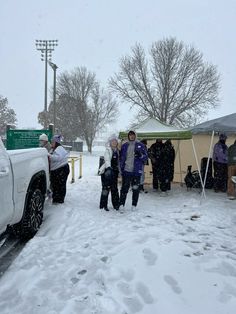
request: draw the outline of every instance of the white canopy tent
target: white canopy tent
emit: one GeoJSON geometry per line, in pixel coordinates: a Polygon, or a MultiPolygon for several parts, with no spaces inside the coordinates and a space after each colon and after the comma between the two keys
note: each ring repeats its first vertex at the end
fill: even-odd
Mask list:
{"type": "MultiPolygon", "coordinates": [[[[182,130],[163,123],[153,118],[147,118],[141,123],[133,127],[137,134],[138,138],[153,139],[159,138],[162,139],[168,139],[185,140],[190,139],[192,138],[192,134],[190,130],[182,129],[182,130]]],[[[125,139],[127,138],[127,135],[128,131],[124,131],[119,133],[119,137],[125,139]]]]}
{"type": "Polygon", "coordinates": [[[212,156],[212,150],[214,135],[217,134],[224,133],[228,135],[231,134],[236,134],[236,113],[232,114],[228,115],[215,119],[207,121],[197,125],[190,129],[193,135],[194,134],[207,133],[211,133],[212,134],[209,149],[208,157],[205,175],[203,185],[204,188],[205,186],[209,165],[209,161],[212,156]]]}
{"type": "Polygon", "coordinates": [[[228,115],[218,118],[204,122],[193,127],[189,130],[193,133],[191,134],[208,133],[212,133],[214,130],[214,133],[219,133],[232,134],[236,134],[236,113],[232,114],[228,115]]]}

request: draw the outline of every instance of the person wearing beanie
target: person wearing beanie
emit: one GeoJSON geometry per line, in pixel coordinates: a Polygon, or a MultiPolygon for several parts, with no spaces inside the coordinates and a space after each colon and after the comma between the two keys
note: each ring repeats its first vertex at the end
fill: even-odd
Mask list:
{"type": "Polygon", "coordinates": [[[143,172],[143,163],[147,160],[148,156],[147,155],[147,151],[144,144],[136,140],[136,135],[135,131],[131,130],[128,133],[128,141],[122,145],[121,149],[120,158],[120,166],[122,178],[122,185],[120,193],[120,205],[122,212],[125,205],[127,194],[129,190],[130,184],[132,187],[132,210],[135,210],[137,205],[140,191],[139,187],[141,176],[143,172]]]}
{"type": "Polygon", "coordinates": [[[64,202],[64,201],[66,193],[66,182],[70,171],[68,161],[68,153],[61,144],[61,136],[59,135],[54,135],[51,141],[51,145],[52,149],[51,153],[49,154],[50,168],[50,177],[52,192],[52,200],[53,204],[65,203],[64,202]]]}
{"type": "Polygon", "coordinates": [[[227,136],[223,133],[221,133],[219,137],[219,141],[215,144],[213,151],[213,158],[214,178],[214,188],[215,192],[226,192],[227,188],[227,180],[228,176],[227,174],[228,168],[227,170],[228,158],[228,148],[226,144],[226,142],[227,136]]]}
{"type": "Polygon", "coordinates": [[[118,138],[114,135],[108,139],[108,144],[105,151],[104,156],[104,163],[99,169],[98,173],[101,175],[102,189],[100,200],[100,209],[105,209],[103,210],[109,211],[108,206],[108,198],[110,190],[111,192],[111,198],[112,204],[114,209],[119,210],[119,200],[118,185],[119,163],[118,138]]]}
{"type": "Polygon", "coordinates": [[[51,148],[51,146],[48,140],[48,136],[44,133],[40,135],[39,138],[39,146],[47,149],[48,152],[50,152],[51,148]]]}
{"type": "Polygon", "coordinates": [[[233,181],[232,177],[235,177],[236,175],[236,139],[233,144],[228,148],[228,183],[227,190],[228,198],[232,200],[236,198],[235,189],[235,184],[233,181]]]}

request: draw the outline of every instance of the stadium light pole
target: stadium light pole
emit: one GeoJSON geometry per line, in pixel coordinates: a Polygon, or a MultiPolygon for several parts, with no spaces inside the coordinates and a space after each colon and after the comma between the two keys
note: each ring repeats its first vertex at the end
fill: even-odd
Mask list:
{"type": "Polygon", "coordinates": [[[49,64],[53,70],[54,74],[53,85],[53,117],[54,131],[55,133],[56,127],[56,71],[58,68],[58,66],[54,63],[50,61],[48,61],[49,64]]]}
{"type": "MultiPolygon", "coordinates": [[[[52,52],[58,44],[58,40],[37,40],[35,41],[36,49],[40,51],[41,51],[41,61],[44,61],[45,63],[45,84],[44,103],[44,109],[45,115],[47,112],[47,69],[48,61],[51,61],[52,53],[52,52]]],[[[44,123],[44,128],[47,128],[47,122],[45,118],[44,123]]]]}

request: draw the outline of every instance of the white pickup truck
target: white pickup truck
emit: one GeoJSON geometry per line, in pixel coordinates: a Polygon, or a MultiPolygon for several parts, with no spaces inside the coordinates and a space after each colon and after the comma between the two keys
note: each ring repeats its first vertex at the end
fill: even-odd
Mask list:
{"type": "Polygon", "coordinates": [[[6,150],[0,137],[0,235],[8,228],[16,234],[23,238],[31,238],[37,231],[42,223],[43,215],[43,210],[46,193],[48,188],[49,176],[49,168],[47,152],[46,148],[41,148],[14,150],[6,150]]]}

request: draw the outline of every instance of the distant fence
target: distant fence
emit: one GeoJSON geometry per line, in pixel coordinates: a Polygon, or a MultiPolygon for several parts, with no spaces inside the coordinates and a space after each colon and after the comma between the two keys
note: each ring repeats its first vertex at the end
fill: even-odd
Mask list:
{"type": "Polygon", "coordinates": [[[82,177],[82,162],[83,158],[81,153],[79,157],[77,156],[70,156],[69,159],[69,163],[71,163],[71,183],[74,183],[75,181],[75,164],[78,160],[79,164],[79,170],[78,168],[79,172],[78,179],[81,179],[82,177]]]}
{"type": "Polygon", "coordinates": [[[64,145],[62,146],[69,146],[71,147],[71,151],[83,152],[83,142],[68,141],[64,141],[62,144],[64,145]]]}

